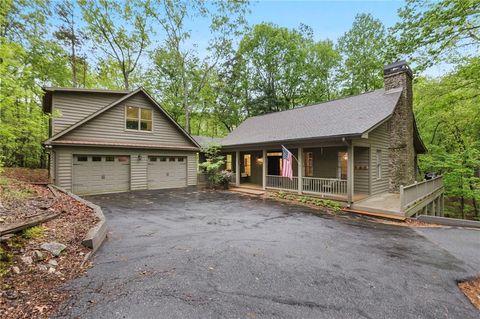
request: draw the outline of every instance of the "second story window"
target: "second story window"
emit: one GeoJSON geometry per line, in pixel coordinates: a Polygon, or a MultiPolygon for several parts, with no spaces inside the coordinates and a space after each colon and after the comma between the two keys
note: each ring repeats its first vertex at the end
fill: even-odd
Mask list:
{"type": "Polygon", "coordinates": [[[148,131],[152,131],[152,111],[151,109],[128,106],[126,108],[126,120],[125,125],[126,129],[131,130],[148,131]]]}

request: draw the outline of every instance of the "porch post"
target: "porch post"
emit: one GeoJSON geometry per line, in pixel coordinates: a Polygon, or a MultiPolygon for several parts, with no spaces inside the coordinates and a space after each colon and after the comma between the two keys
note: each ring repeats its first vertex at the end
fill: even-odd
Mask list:
{"type": "Polygon", "coordinates": [[[267,175],[267,167],[268,163],[267,156],[267,150],[263,148],[262,155],[263,162],[262,167],[262,189],[264,190],[266,189],[267,175]]]}
{"type": "Polygon", "coordinates": [[[235,175],[236,173],[235,184],[236,186],[240,186],[240,173],[241,169],[240,164],[240,152],[238,151],[236,151],[235,160],[236,160],[235,175]]]}
{"type": "Polygon", "coordinates": [[[353,142],[352,140],[348,146],[347,157],[348,157],[347,162],[347,194],[348,202],[349,204],[353,203],[354,187],[354,151],[353,142]]]}
{"type": "Polygon", "coordinates": [[[303,188],[303,148],[301,147],[299,147],[297,156],[298,160],[297,167],[298,167],[297,171],[298,171],[297,175],[298,177],[297,182],[298,180],[298,194],[302,194],[303,188]]]}

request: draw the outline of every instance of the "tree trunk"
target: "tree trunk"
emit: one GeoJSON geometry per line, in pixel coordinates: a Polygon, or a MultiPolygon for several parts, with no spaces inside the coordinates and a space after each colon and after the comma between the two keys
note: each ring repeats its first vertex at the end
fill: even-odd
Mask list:
{"type": "Polygon", "coordinates": [[[464,196],[461,196],[460,199],[460,206],[462,219],[465,219],[465,209],[464,211],[465,205],[465,200],[464,196]]]}

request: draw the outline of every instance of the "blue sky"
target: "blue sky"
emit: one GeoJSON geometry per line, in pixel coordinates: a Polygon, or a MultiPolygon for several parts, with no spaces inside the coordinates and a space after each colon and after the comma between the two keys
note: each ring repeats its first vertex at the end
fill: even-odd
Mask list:
{"type": "Polygon", "coordinates": [[[350,29],[356,14],[361,13],[370,13],[375,17],[381,20],[386,27],[390,27],[398,21],[397,10],[404,5],[403,1],[323,1],[319,0],[313,1],[260,0],[262,1],[252,1],[251,6],[251,12],[248,19],[250,25],[263,22],[270,22],[284,27],[295,28],[303,23],[312,27],[314,32],[315,40],[326,39],[336,40],[344,33],[350,29]]]}

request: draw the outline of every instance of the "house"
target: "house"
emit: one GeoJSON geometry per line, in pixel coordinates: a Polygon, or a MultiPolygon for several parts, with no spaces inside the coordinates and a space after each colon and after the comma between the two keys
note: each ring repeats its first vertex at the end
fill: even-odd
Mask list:
{"type": "Polygon", "coordinates": [[[184,187],[197,184],[197,154],[199,150],[199,144],[171,118],[153,98],[142,88],[132,91],[99,90],[72,88],[44,88],[43,110],[53,115],[50,124],[49,139],[43,143],[48,150],[50,161],[49,169],[51,182],[76,194],[93,194],[119,192],[134,190],[184,187]]]}
{"type": "Polygon", "coordinates": [[[441,178],[416,184],[417,166],[417,155],[425,153],[426,149],[419,135],[413,112],[412,72],[405,60],[384,66],[384,88],[378,90],[314,105],[248,118],[221,141],[223,151],[226,156],[226,168],[235,172],[234,182],[237,186],[290,191],[344,201],[353,209],[395,214],[403,216],[415,214],[421,210],[435,214],[441,214],[443,203],[443,188],[441,178]],[[291,151],[295,157],[293,168],[293,178],[282,177],[282,145],[291,151]]]}

